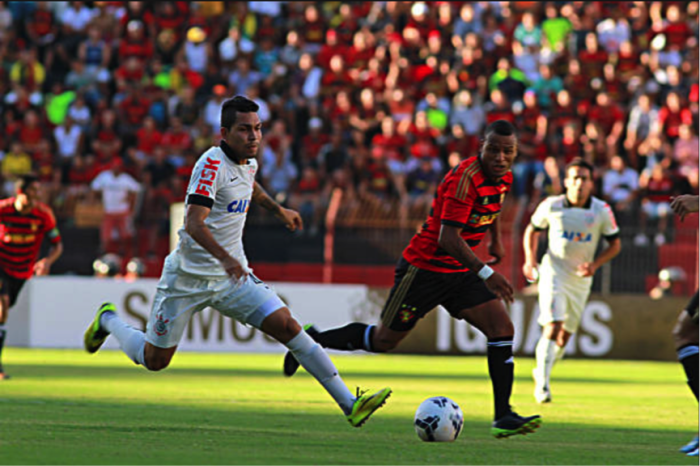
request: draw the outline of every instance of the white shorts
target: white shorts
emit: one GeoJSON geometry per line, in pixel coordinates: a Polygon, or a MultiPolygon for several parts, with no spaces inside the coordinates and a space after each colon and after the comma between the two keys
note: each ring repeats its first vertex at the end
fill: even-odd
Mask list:
{"type": "Polygon", "coordinates": [[[562,322],[564,330],[572,334],[576,332],[580,324],[581,318],[590,294],[590,287],[579,289],[561,286],[544,286],[540,281],[539,294],[539,305],[540,311],[538,323],[542,326],[555,322],[562,322]]]}
{"type": "Polygon", "coordinates": [[[226,316],[259,329],[265,317],[286,305],[269,286],[250,273],[237,287],[229,278],[204,278],[182,272],[179,265],[179,256],[172,252],[165,261],[162,275],[157,287],[146,331],[146,341],[155,346],[162,348],[170,348],[178,344],[193,314],[206,308],[211,307],[226,316]]]}

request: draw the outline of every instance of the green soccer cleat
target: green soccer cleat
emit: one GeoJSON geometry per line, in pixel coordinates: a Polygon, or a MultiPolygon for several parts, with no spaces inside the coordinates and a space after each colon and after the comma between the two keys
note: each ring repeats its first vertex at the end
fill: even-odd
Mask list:
{"type": "Polygon", "coordinates": [[[352,407],[351,413],[347,415],[347,419],[353,427],[361,427],[369,418],[372,414],[384,404],[392,392],[390,388],[385,388],[372,395],[367,395],[362,392],[361,393],[358,387],[357,393],[357,397],[352,407]]]}
{"type": "Polygon", "coordinates": [[[536,429],[540,427],[542,420],[539,415],[535,415],[527,417],[523,417],[514,412],[510,412],[493,423],[491,430],[491,434],[498,438],[506,438],[515,435],[520,434],[524,435],[528,433],[534,433],[536,429]]]}
{"type": "Polygon", "coordinates": [[[96,353],[109,335],[109,332],[102,328],[100,321],[103,314],[107,312],[111,312],[116,314],[116,308],[113,303],[105,302],[99,308],[94,319],[87,329],[84,335],[84,344],[85,350],[89,353],[96,353]]]}

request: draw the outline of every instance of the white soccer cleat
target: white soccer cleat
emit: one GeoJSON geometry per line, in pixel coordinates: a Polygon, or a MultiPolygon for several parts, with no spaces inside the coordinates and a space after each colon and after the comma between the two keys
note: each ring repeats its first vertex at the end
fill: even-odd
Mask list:
{"type": "Polygon", "coordinates": [[[688,454],[694,451],[697,452],[699,444],[699,440],[697,435],[695,438],[679,449],[680,452],[688,454]]]}
{"type": "Polygon", "coordinates": [[[694,448],[696,449],[692,451],[688,453],[687,452],[687,456],[692,457],[698,457],[699,455],[699,450],[698,448],[694,448]]]}
{"type": "Polygon", "coordinates": [[[542,379],[538,375],[538,371],[536,367],[532,372],[533,377],[535,386],[534,391],[534,397],[538,404],[547,403],[552,402],[551,392],[542,379]]]}

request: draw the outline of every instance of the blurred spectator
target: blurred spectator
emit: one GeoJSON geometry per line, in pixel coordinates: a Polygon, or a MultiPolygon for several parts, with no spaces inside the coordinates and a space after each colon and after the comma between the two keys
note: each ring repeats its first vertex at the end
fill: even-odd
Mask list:
{"type": "Polygon", "coordinates": [[[37,59],[37,52],[35,48],[31,48],[20,51],[19,59],[11,66],[9,74],[12,84],[23,87],[29,94],[40,89],[46,78],[46,72],[45,68],[37,59]]]}
{"type": "Polygon", "coordinates": [[[565,47],[568,36],[572,28],[571,22],[566,18],[559,15],[558,5],[548,3],[545,7],[545,12],[546,18],[542,23],[543,45],[558,54],[562,53],[565,47]]]}
{"type": "Polygon", "coordinates": [[[241,58],[236,61],[236,69],[230,75],[228,81],[231,86],[236,90],[235,93],[242,95],[247,95],[249,87],[258,83],[263,79],[262,74],[257,71],[251,69],[251,65],[249,60],[245,58],[241,58]]]}
{"type": "Polygon", "coordinates": [[[665,104],[660,110],[658,114],[660,129],[672,144],[678,136],[680,126],[683,124],[692,125],[692,114],[688,108],[681,105],[681,98],[679,94],[675,92],[671,92],[666,96],[665,104]]]}
{"type": "Polygon", "coordinates": [[[542,32],[540,26],[536,23],[535,16],[532,12],[527,11],[523,14],[521,23],[516,28],[513,36],[515,41],[519,43],[525,48],[532,46],[540,47],[542,39],[542,32]]]}
{"type": "Polygon", "coordinates": [[[31,157],[24,149],[20,142],[16,141],[10,144],[10,150],[5,153],[1,163],[2,177],[4,181],[4,192],[5,198],[14,194],[14,186],[17,179],[21,176],[26,175],[32,172],[32,161],[31,157]]]}
{"type": "Polygon", "coordinates": [[[482,17],[481,19],[483,7],[479,2],[466,2],[461,6],[459,16],[455,20],[453,28],[453,35],[461,41],[469,33],[474,33],[479,34],[483,28],[482,17]]]}
{"type": "Polygon", "coordinates": [[[547,156],[543,163],[543,171],[538,173],[533,182],[533,190],[529,210],[534,209],[542,198],[550,196],[563,194],[564,190],[563,181],[565,176],[564,171],[556,157],[552,156],[547,156]]]}
{"type": "Polygon", "coordinates": [[[84,133],[89,130],[90,123],[92,119],[92,114],[90,108],[86,104],[85,100],[81,94],[77,94],[75,100],[71,104],[68,110],[68,115],[76,124],[80,126],[84,133]]]}
{"type": "Polygon", "coordinates": [[[154,150],[158,147],[162,148],[162,143],[163,135],[158,129],[154,118],[148,115],[144,120],[143,125],[136,133],[136,147],[138,154],[138,158],[145,160],[149,155],[153,154],[154,150]]]}
{"type": "Polygon", "coordinates": [[[553,75],[551,67],[548,65],[544,64],[539,66],[539,77],[534,82],[531,88],[535,91],[539,103],[542,108],[546,110],[551,108],[558,93],[564,89],[564,84],[561,78],[555,75],[553,75]]]}
{"type": "Polygon", "coordinates": [[[53,132],[54,139],[56,143],[57,151],[59,158],[57,161],[59,166],[67,173],[68,168],[72,162],[73,158],[83,153],[85,140],[83,131],[80,126],[76,125],[71,117],[67,116],[61,125],[56,127],[53,132]]]}
{"type": "Polygon", "coordinates": [[[344,172],[348,168],[350,160],[346,144],[343,141],[343,135],[339,128],[335,128],[331,135],[330,142],[321,148],[318,155],[318,159],[321,176],[329,178],[335,177],[337,172],[344,172]]]}
{"type": "Polygon", "coordinates": [[[474,136],[480,136],[485,125],[486,117],[483,107],[479,104],[474,102],[471,91],[465,90],[461,90],[455,95],[449,122],[451,126],[456,124],[461,125],[467,135],[474,136]]]}
{"type": "Polygon", "coordinates": [[[634,238],[634,244],[638,246],[643,246],[648,244],[647,232],[647,223],[649,219],[653,220],[657,220],[657,232],[654,237],[654,241],[657,246],[665,244],[666,240],[664,233],[667,229],[668,217],[671,212],[670,207],[670,198],[674,193],[674,183],[672,178],[665,168],[660,164],[656,164],[653,168],[645,170],[641,175],[639,181],[639,185],[641,192],[640,233],[634,238]]]}
{"type": "Polygon", "coordinates": [[[123,145],[122,136],[121,132],[117,125],[117,117],[115,112],[110,109],[105,109],[99,116],[99,120],[97,124],[93,129],[93,133],[91,137],[92,145],[92,149],[96,156],[98,164],[102,165],[109,163],[117,157],[122,149],[123,145]]]}
{"type": "Polygon", "coordinates": [[[409,215],[412,211],[416,212],[414,216],[423,222],[428,209],[431,206],[434,195],[441,176],[441,171],[435,170],[432,161],[429,157],[425,157],[420,160],[420,163],[407,174],[405,183],[407,195],[401,203],[399,217],[401,226],[406,227],[409,215]]]}
{"type": "Polygon", "coordinates": [[[621,108],[612,100],[607,92],[599,92],[596,98],[596,104],[592,107],[588,113],[589,124],[595,124],[598,128],[600,132],[600,137],[606,146],[607,159],[609,160],[618,150],[618,144],[623,132],[625,120],[625,115],[621,108]]]}
{"type": "Polygon", "coordinates": [[[101,249],[102,253],[107,252],[112,239],[116,239],[121,256],[127,255],[131,256],[133,229],[133,218],[136,195],[141,189],[140,185],[129,175],[123,171],[123,163],[120,158],[115,158],[111,163],[111,168],[103,171],[91,182],[91,189],[95,192],[100,192],[104,213],[100,231],[101,249]]]}
{"type": "Polygon", "coordinates": [[[630,219],[635,207],[635,202],[639,187],[639,176],[635,170],[627,166],[626,160],[621,155],[615,155],[611,160],[610,167],[605,173],[603,177],[602,192],[602,196],[613,208],[618,218],[630,219]]]}
{"type": "Polygon", "coordinates": [[[161,142],[171,162],[178,166],[183,162],[184,154],[192,146],[192,139],[191,135],[183,125],[181,119],[175,116],[170,119],[170,127],[165,131],[161,142]]]}
{"type": "Polygon", "coordinates": [[[496,90],[502,91],[507,100],[511,102],[521,99],[528,81],[526,75],[520,70],[511,66],[510,62],[507,58],[503,58],[498,61],[498,69],[489,79],[489,90],[492,94],[496,90]]]}
{"type": "Polygon", "coordinates": [[[198,73],[204,73],[207,67],[207,62],[213,58],[213,51],[210,43],[206,41],[207,37],[206,31],[199,27],[191,27],[187,32],[185,41],[178,53],[182,54],[186,59],[190,69],[198,73]]]}
{"type": "Polygon", "coordinates": [[[637,155],[639,147],[650,135],[658,134],[659,130],[658,125],[659,121],[658,116],[658,107],[652,105],[650,95],[643,94],[638,97],[637,102],[631,109],[627,126],[626,135],[624,146],[630,157],[633,167],[637,168],[637,155]]]}
{"type": "Polygon", "coordinates": [[[675,142],[673,146],[673,160],[677,167],[678,174],[688,179],[697,179],[700,161],[700,157],[699,150],[700,142],[697,135],[695,135],[691,126],[685,124],[680,126],[679,131],[679,137],[675,142]]]}
{"type": "Polygon", "coordinates": [[[292,161],[291,144],[291,137],[287,134],[284,122],[280,121],[276,121],[270,130],[265,136],[262,154],[262,174],[264,185],[276,199],[279,203],[285,203],[292,186],[298,175],[297,169],[295,165],[292,161]]]}

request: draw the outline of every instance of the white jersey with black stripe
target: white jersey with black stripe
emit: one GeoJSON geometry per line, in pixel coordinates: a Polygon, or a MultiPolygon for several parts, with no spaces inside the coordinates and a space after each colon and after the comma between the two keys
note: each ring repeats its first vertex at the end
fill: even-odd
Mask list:
{"type": "MultiPolygon", "coordinates": [[[[242,241],[244,227],[252,196],[258,164],[255,158],[248,159],[246,164],[240,165],[227,156],[220,147],[214,146],[204,153],[195,164],[187,190],[187,202],[208,206],[212,209],[204,222],[211,232],[215,240],[234,258],[239,261],[245,271],[250,272],[242,241]]],[[[180,255],[181,268],[185,273],[207,277],[227,277],[226,273],[219,261],[194,240],[185,230],[184,225],[178,231],[179,239],[176,253],[180,255]]]]}

